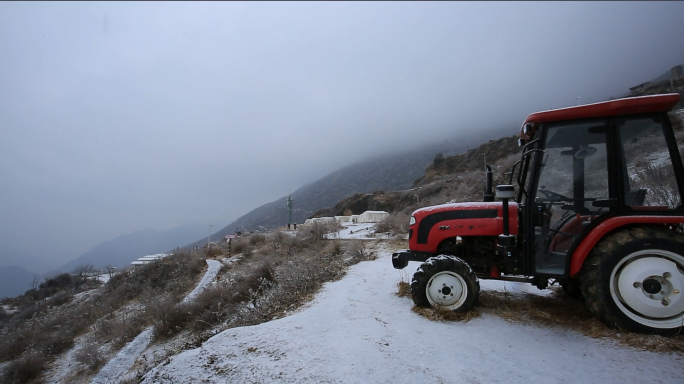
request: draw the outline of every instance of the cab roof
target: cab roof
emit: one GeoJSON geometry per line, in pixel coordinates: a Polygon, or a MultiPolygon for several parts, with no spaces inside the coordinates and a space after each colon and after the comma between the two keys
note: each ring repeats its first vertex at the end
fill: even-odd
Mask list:
{"type": "Polygon", "coordinates": [[[529,115],[521,127],[520,136],[525,139],[529,139],[530,135],[523,132],[526,124],[531,123],[535,128],[541,123],[590,118],[605,117],[621,115],[662,112],[670,111],[680,100],[679,94],[674,93],[668,94],[626,98],[603,102],[585,105],[538,112],[529,115]]]}

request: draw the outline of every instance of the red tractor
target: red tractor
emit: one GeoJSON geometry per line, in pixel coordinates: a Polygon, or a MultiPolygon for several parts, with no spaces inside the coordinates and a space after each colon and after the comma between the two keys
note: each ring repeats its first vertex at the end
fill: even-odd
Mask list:
{"type": "Polygon", "coordinates": [[[394,268],[404,269],[410,260],[423,262],[412,278],[411,289],[415,305],[440,307],[458,312],[468,311],[476,304],[480,290],[478,278],[531,283],[541,289],[558,282],[572,298],[584,300],[588,308],[607,325],[626,331],[666,334],[680,331],[684,326],[684,205],[684,167],[673,128],[667,114],[680,100],[678,93],[622,99],[530,114],[522,125],[519,142],[523,154],[511,171],[509,185],[496,186],[496,203],[492,189],[491,167],[486,164],[487,178],[483,202],[445,204],[415,210],[410,219],[409,248],[392,254],[394,268]]]}

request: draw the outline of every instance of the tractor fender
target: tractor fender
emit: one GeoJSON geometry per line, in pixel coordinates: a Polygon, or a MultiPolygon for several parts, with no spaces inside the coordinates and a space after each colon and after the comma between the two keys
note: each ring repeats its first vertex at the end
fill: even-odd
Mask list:
{"type": "Polygon", "coordinates": [[[652,225],[657,224],[665,225],[680,224],[684,224],[684,216],[650,216],[645,215],[641,216],[626,216],[609,218],[599,224],[588,234],[583,238],[573,253],[570,264],[570,277],[577,277],[587,256],[594,247],[604,236],[613,231],[627,225],[642,224],[652,225]]]}

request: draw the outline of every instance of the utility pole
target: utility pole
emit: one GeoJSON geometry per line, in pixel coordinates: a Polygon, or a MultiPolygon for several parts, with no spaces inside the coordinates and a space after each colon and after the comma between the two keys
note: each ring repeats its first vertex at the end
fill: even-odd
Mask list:
{"type": "Polygon", "coordinates": [[[288,229],[292,222],[292,212],[293,200],[292,196],[288,196],[287,200],[288,214],[288,229]]]}
{"type": "Polygon", "coordinates": [[[209,249],[210,239],[211,231],[211,227],[212,229],[213,225],[209,225],[209,231],[208,240],[207,249],[209,249]]]}
{"type": "Polygon", "coordinates": [[[580,97],[576,97],[577,103],[576,105],[579,106],[580,101],[580,97]]]}

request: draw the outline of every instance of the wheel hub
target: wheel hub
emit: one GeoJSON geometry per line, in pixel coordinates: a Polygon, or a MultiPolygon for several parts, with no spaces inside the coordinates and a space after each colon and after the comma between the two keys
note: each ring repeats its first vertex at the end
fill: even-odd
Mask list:
{"type": "Polygon", "coordinates": [[[611,288],[621,302],[637,315],[653,319],[664,319],[684,314],[684,300],[681,295],[684,288],[684,272],[671,260],[653,255],[649,255],[624,264],[616,275],[611,288]]]}
{"type": "Polygon", "coordinates": [[[650,277],[643,281],[642,285],[645,292],[649,294],[656,294],[660,292],[661,291],[662,285],[655,277],[650,277]]]}
{"type": "Polygon", "coordinates": [[[466,296],[466,284],[462,277],[455,273],[450,271],[444,271],[436,274],[430,279],[427,285],[426,290],[428,300],[433,306],[440,307],[446,307],[449,309],[455,309],[461,306],[465,300],[466,296]]]}

